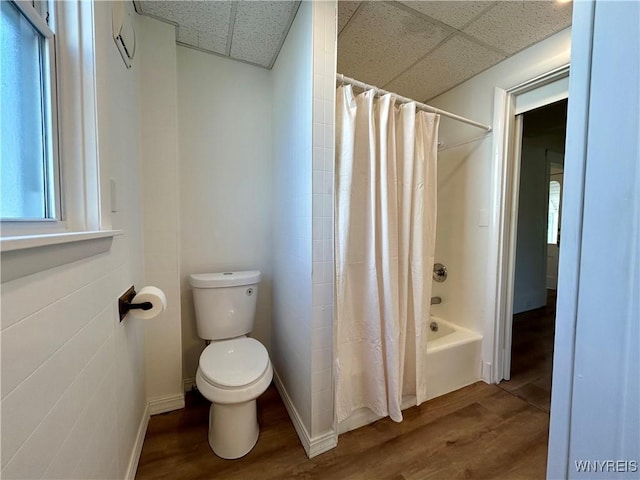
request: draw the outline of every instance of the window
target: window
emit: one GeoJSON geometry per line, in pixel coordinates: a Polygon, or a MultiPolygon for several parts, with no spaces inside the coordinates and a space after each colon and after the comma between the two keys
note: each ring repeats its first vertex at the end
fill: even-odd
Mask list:
{"type": "Polygon", "coordinates": [[[0,172],[0,217],[4,220],[39,221],[60,219],[60,196],[57,147],[56,88],[54,34],[47,22],[50,16],[47,7],[47,2],[21,2],[1,1],[0,46],[3,61],[0,70],[0,109],[1,113],[0,172]]]}
{"type": "Polygon", "coordinates": [[[549,191],[548,225],[547,230],[547,244],[557,244],[558,242],[560,207],[560,191],[561,187],[559,182],[554,180],[550,182],[549,191]]]}
{"type": "Polygon", "coordinates": [[[2,258],[0,281],[4,282],[104,252],[110,248],[112,237],[122,232],[111,229],[110,210],[101,209],[102,204],[109,205],[109,168],[98,161],[96,37],[94,27],[96,17],[104,25],[111,22],[110,8],[96,8],[96,1],[62,0],[0,0],[0,218],[0,250],[2,258]],[[94,15],[98,9],[101,17],[94,15]]]}

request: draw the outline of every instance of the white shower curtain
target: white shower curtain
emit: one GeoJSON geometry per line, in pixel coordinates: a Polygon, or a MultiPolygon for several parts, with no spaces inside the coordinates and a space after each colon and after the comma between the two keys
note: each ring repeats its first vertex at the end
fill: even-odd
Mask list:
{"type": "Polygon", "coordinates": [[[403,396],[414,396],[417,405],[426,399],[424,364],[426,356],[426,331],[429,322],[432,270],[434,259],[436,216],[436,170],[438,115],[416,111],[415,102],[397,106],[391,94],[376,99],[374,90],[354,96],[351,85],[337,88],[336,123],[336,217],[335,221],[336,307],[336,412],[339,423],[364,406],[381,416],[389,416],[395,421],[402,421],[401,407],[403,396]]]}

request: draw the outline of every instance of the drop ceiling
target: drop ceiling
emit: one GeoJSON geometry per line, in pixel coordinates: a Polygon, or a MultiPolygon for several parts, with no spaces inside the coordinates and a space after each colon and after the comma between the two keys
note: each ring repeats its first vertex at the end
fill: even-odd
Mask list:
{"type": "MultiPolygon", "coordinates": [[[[348,76],[420,101],[425,101],[444,92],[516,53],[571,25],[572,4],[541,0],[463,1],[450,0],[446,1],[338,1],[338,71],[348,76]]],[[[176,25],[176,43],[267,68],[273,66],[299,6],[300,1],[174,1],[135,0],[136,11],[176,25]]]]}
{"type": "Polygon", "coordinates": [[[176,43],[269,69],[273,66],[299,6],[300,1],[219,1],[215,0],[203,1],[175,1],[133,0],[137,12],[176,25],[176,43]]]}

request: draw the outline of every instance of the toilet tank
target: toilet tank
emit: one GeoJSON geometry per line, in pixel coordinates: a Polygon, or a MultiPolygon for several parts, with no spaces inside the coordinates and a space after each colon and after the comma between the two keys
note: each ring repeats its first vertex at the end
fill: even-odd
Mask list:
{"type": "Polygon", "coordinates": [[[242,271],[240,272],[229,272],[192,274],[189,279],[193,292],[197,329],[199,338],[210,340],[218,340],[236,337],[250,333],[254,326],[258,289],[258,285],[261,279],[260,271],[242,271]]]}

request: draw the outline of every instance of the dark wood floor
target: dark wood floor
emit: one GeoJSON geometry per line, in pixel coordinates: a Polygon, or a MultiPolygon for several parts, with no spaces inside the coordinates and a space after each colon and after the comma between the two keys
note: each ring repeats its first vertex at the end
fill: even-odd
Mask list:
{"type": "Polygon", "coordinates": [[[405,411],[402,424],[385,419],[340,436],[338,447],[312,459],[307,458],[280,398],[273,385],[258,400],[258,418],[261,428],[258,444],[248,455],[239,460],[223,460],[214,455],[207,442],[207,423],[209,403],[196,392],[188,393],[186,409],[151,417],[136,477],[142,479],[368,479],[414,480],[421,479],[541,479],[545,477],[549,417],[548,413],[553,327],[548,315],[536,312],[515,320],[513,334],[513,372],[511,381],[497,386],[480,382],[405,411]]]}
{"type": "Polygon", "coordinates": [[[552,371],[553,345],[555,329],[556,290],[548,290],[547,305],[538,309],[514,315],[512,334],[512,351],[511,380],[507,382],[502,382],[499,387],[521,398],[542,411],[549,413],[550,409],[552,371]]]}

